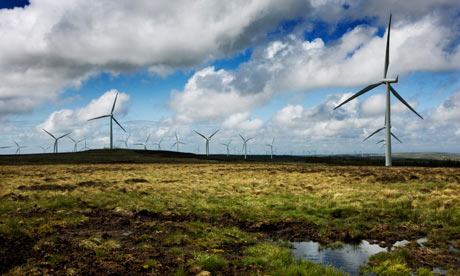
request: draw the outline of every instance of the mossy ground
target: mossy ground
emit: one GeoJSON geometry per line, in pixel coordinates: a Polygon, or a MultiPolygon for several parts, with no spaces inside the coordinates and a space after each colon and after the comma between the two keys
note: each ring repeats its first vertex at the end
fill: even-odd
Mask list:
{"type": "Polygon", "coordinates": [[[402,239],[413,240],[425,236],[429,238],[424,248],[407,246],[404,260],[373,261],[374,271],[384,275],[383,265],[393,269],[404,267],[409,273],[418,270],[421,274],[427,271],[425,267],[441,266],[456,273],[460,267],[459,253],[448,249],[458,248],[460,238],[460,170],[444,168],[331,166],[301,164],[223,163],[203,163],[192,164],[156,164],[46,165],[0,166],[0,254],[3,271],[15,275],[64,274],[75,275],[98,273],[164,274],[191,275],[207,269],[214,274],[320,275],[343,275],[339,271],[304,262],[294,260],[288,249],[276,243],[267,243],[266,239],[301,240],[310,239],[324,243],[353,242],[365,239],[387,245],[402,239]],[[11,251],[21,245],[25,250],[16,250],[18,261],[11,261],[11,251]]]}

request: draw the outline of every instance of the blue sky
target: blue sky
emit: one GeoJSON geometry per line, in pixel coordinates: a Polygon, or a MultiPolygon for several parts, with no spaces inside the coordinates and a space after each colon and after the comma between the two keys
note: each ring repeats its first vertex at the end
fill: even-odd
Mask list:
{"type": "MultiPolygon", "coordinates": [[[[426,120],[421,120],[392,98],[392,129],[404,144],[393,143],[395,152],[430,151],[460,152],[460,8],[455,1],[407,1],[386,6],[379,1],[272,1],[230,1],[219,3],[203,0],[204,9],[194,2],[184,1],[169,3],[158,1],[100,1],[97,5],[90,1],[3,1],[0,5],[0,31],[9,43],[0,46],[0,133],[4,146],[13,146],[0,152],[6,154],[15,152],[14,140],[27,147],[21,152],[30,153],[43,151],[39,146],[52,145],[53,140],[40,129],[45,129],[58,134],[70,131],[75,139],[85,138],[90,149],[108,146],[108,120],[86,122],[90,118],[109,112],[116,93],[120,94],[114,114],[129,132],[131,148],[151,134],[150,148],[155,148],[153,143],[162,139],[164,149],[170,149],[176,132],[186,143],[180,151],[204,153],[204,140],[192,132],[196,130],[209,134],[220,128],[211,145],[211,153],[224,153],[226,148],[218,144],[232,139],[232,153],[241,153],[242,142],[238,135],[255,138],[248,146],[250,153],[266,154],[268,147],[264,146],[275,137],[275,152],[281,154],[383,152],[376,143],[381,137],[360,143],[369,133],[383,125],[384,108],[383,87],[377,88],[333,112],[335,106],[360,89],[382,78],[386,33],[389,15],[393,13],[391,36],[389,77],[399,76],[399,82],[393,86],[426,120]]],[[[70,152],[74,147],[69,139],[63,139],[59,149],[70,152]]],[[[114,132],[115,140],[125,139],[128,135],[116,126],[114,132]]]]}

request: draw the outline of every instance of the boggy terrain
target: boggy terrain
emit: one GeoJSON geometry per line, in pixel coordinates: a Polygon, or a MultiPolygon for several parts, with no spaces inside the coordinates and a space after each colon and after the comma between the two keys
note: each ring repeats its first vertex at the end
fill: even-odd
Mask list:
{"type": "Polygon", "coordinates": [[[460,274],[460,170],[443,168],[331,166],[300,164],[282,164],[202,162],[187,164],[148,164],[8,165],[0,166],[0,273],[15,275],[198,275],[268,275],[346,275],[332,268],[294,259],[289,250],[289,241],[314,240],[324,244],[357,243],[364,239],[387,247],[400,240],[412,241],[426,236],[428,240],[421,246],[414,242],[387,253],[381,253],[371,258],[367,270],[382,275],[430,275],[432,267],[441,267],[453,275],[460,274]]]}

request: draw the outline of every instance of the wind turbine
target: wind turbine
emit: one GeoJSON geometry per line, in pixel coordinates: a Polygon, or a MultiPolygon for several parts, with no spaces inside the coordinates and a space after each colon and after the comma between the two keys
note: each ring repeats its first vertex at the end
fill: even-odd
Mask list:
{"type": "Polygon", "coordinates": [[[207,137],[200,133],[195,130],[193,131],[202,137],[206,140],[206,155],[209,156],[209,143],[211,139],[219,130],[219,129],[217,130],[208,137],[207,137]]]}
{"type": "Polygon", "coordinates": [[[179,140],[177,133],[176,131],[175,135],[176,141],[171,147],[172,149],[175,145],[177,148],[177,152],[179,152],[179,144],[186,144],[184,143],[183,142],[179,140]]]}
{"type": "Polygon", "coordinates": [[[47,147],[39,146],[43,151],[43,153],[47,153],[46,152],[49,147],[50,146],[47,147]]]}
{"type": "Polygon", "coordinates": [[[240,134],[239,135],[243,141],[243,142],[244,158],[247,159],[247,142],[252,139],[254,138],[250,138],[246,139],[240,134]]]}
{"type": "Polygon", "coordinates": [[[229,155],[229,147],[232,141],[232,140],[231,138],[227,144],[223,143],[220,144],[226,146],[227,154],[227,158],[229,155]]]}
{"type": "Polygon", "coordinates": [[[126,138],[127,139],[121,140],[121,139],[116,141],[124,143],[126,149],[127,147],[128,149],[128,144],[130,136],[129,134],[126,138]]]}
{"type": "Polygon", "coordinates": [[[133,145],[143,145],[144,146],[144,150],[147,150],[147,144],[150,137],[150,133],[144,143],[136,143],[133,145]]]}
{"type": "Polygon", "coordinates": [[[90,150],[90,149],[88,146],[87,148],[86,139],[85,137],[84,142],[84,146],[83,150],[90,150]]]}
{"type": "Polygon", "coordinates": [[[114,111],[115,106],[118,94],[117,92],[111,111],[111,113],[110,114],[97,117],[87,120],[89,121],[99,119],[107,117],[110,117],[110,149],[113,149],[113,134],[112,121],[115,121],[116,125],[117,123],[121,129],[126,132],[126,131],[121,125],[115,118],[113,113],[114,111]]]}
{"type": "Polygon", "coordinates": [[[15,140],[14,143],[15,143],[17,147],[16,154],[20,154],[21,152],[21,148],[25,148],[28,146],[20,146],[15,140]]]}
{"type": "Polygon", "coordinates": [[[162,150],[161,149],[162,137],[158,143],[153,143],[153,145],[157,145],[158,146],[158,150],[162,150]]]}
{"type": "Polygon", "coordinates": [[[266,146],[270,147],[271,159],[272,161],[273,159],[273,147],[274,139],[273,137],[272,142],[271,144],[266,144],[266,146]]]}
{"type": "Polygon", "coordinates": [[[418,114],[400,95],[390,84],[398,82],[398,76],[394,79],[387,79],[387,73],[389,65],[389,46],[390,40],[391,18],[391,14],[390,16],[388,27],[387,39],[386,48],[384,68],[383,80],[374,84],[369,85],[352,96],[333,109],[334,110],[357,97],[383,84],[387,85],[386,86],[386,99],[385,122],[385,127],[381,128],[377,132],[384,129],[386,130],[385,137],[386,142],[385,159],[385,166],[392,166],[391,149],[391,121],[390,98],[390,91],[394,96],[419,117],[422,119],[424,118],[418,114]]]}
{"type": "Polygon", "coordinates": [[[86,139],[82,139],[77,141],[69,136],[66,137],[69,138],[74,144],[74,152],[77,152],[77,148],[78,144],[79,143],[85,140],[86,139]]]}
{"type": "Polygon", "coordinates": [[[54,146],[54,153],[58,153],[58,140],[70,134],[71,132],[65,134],[59,137],[56,137],[52,134],[46,130],[45,129],[41,129],[44,131],[48,134],[54,139],[55,139],[54,146]]]}

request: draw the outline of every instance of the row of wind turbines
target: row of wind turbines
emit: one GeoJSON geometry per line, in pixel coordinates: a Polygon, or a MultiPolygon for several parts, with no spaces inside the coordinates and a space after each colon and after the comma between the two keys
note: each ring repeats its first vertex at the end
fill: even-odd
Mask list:
{"type": "MultiPolygon", "coordinates": [[[[387,34],[384,66],[383,79],[378,82],[369,85],[356,93],[344,101],[334,108],[335,110],[354,99],[383,84],[386,84],[385,122],[384,126],[371,133],[371,134],[362,141],[364,142],[376,134],[385,129],[385,138],[377,142],[385,146],[385,166],[392,166],[391,150],[391,139],[392,137],[401,143],[403,142],[391,132],[391,114],[390,95],[392,94],[410,110],[423,120],[423,117],[414,110],[391,85],[398,82],[398,75],[395,79],[387,78],[387,74],[389,66],[389,55],[390,33],[392,16],[390,15],[387,34]]],[[[113,114],[115,107],[118,95],[117,93],[110,113],[108,114],[89,119],[88,121],[96,120],[104,118],[110,118],[110,149],[113,149],[113,122],[115,122],[122,130],[126,132],[122,125],[117,121],[113,114]]],[[[217,134],[219,130],[217,130],[207,137],[194,129],[194,132],[205,140],[206,154],[208,157],[209,153],[209,145],[212,138],[217,134]]],[[[56,136],[44,129],[42,129],[54,139],[54,152],[58,153],[58,141],[67,136],[71,134],[69,133],[60,136],[56,136]]],[[[239,135],[243,142],[243,147],[244,157],[246,160],[247,154],[247,143],[253,138],[244,138],[241,134],[239,135]]],[[[176,150],[179,151],[179,146],[185,143],[179,139],[177,133],[175,133],[175,141],[171,147],[171,148],[176,147],[176,150]]],[[[89,149],[86,146],[86,141],[83,139],[77,141],[69,137],[74,143],[74,151],[76,151],[78,143],[85,141],[85,149],[89,149]]],[[[145,141],[145,142],[133,144],[142,146],[147,150],[147,145],[150,135],[149,135],[145,141]]],[[[270,148],[271,158],[273,160],[273,148],[274,138],[271,144],[265,145],[270,148]]],[[[229,147],[232,140],[227,143],[221,144],[227,148],[227,155],[229,155],[229,147]]],[[[16,154],[20,153],[21,148],[26,146],[21,146],[15,141],[17,147],[16,154]]],[[[129,136],[124,140],[118,140],[124,143],[127,149],[129,136]]],[[[162,139],[156,144],[160,150],[162,139]]],[[[0,147],[1,148],[9,148],[7,147],[0,147]]]]}

